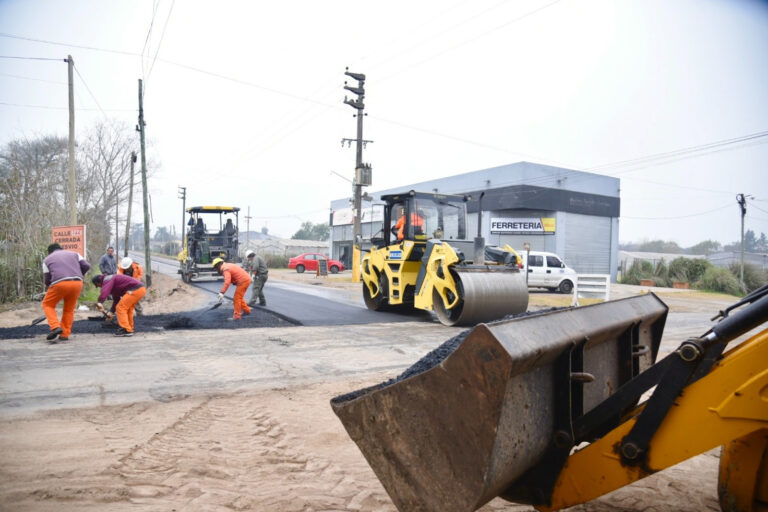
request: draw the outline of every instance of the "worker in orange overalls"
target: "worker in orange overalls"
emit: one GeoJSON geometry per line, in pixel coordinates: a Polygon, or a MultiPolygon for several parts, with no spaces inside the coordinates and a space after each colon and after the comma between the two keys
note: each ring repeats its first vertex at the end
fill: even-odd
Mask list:
{"type": "Polygon", "coordinates": [[[134,262],[131,258],[126,256],[121,261],[119,265],[117,270],[117,274],[124,274],[134,278],[135,279],[143,282],[142,278],[144,273],[143,269],[138,263],[134,262]]]}
{"type": "Polygon", "coordinates": [[[46,293],[42,303],[42,307],[49,324],[50,331],[46,339],[54,344],[57,337],[62,341],[67,341],[71,333],[74,317],[74,311],[83,286],[83,278],[90,268],[90,264],[76,252],[66,251],[57,243],[51,243],[47,249],[49,254],[43,261],[44,282],[46,287],[46,293]],[[64,302],[61,321],[59,322],[55,308],[62,299],[64,302]]]}
{"type": "MultiPolygon", "coordinates": [[[[400,241],[404,239],[405,235],[405,223],[406,217],[402,206],[399,206],[398,211],[399,218],[393,229],[397,234],[397,240],[400,241]]],[[[412,212],[410,216],[411,218],[411,225],[415,234],[423,234],[424,218],[416,212],[412,212]]]]}
{"type": "Polygon", "coordinates": [[[243,314],[248,315],[252,312],[244,299],[244,295],[251,283],[251,279],[247,271],[232,263],[225,263],[222,258],[215,258],[212,263],[215,269],[224,276],[224,283],[218,297],[220,303],[223,299],[224,295],[230,284],[236,285],[236,290],[233,299],[234,307],[233,320],[240,320],[243,314]]]}

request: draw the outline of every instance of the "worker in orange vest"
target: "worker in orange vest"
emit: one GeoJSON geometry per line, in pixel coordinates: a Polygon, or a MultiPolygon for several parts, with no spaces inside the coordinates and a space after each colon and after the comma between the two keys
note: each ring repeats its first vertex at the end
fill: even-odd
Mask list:
{"type": "Polygon", "coordinates": [[[121,261],[118,267],[117,272],[119,274],[124,274],[132,277],[137,280],[142,281],[143,274],[144,272],[142,267],[138,263],[133,261],[131,258],[126,256],[121,261]]]}
{"type": "Polygon", "coordinates": [[[236,285],[236,290],[233,297],[234,307],[233,320],[239,320],[243,314],[248,315],[252,312],[244,299],[244,295],[251,283],[251,279],[248,273],[237,265],[229,263],[225,263],[222,258],[215,258],[212,263],[215,269],[224,276],[224,283],[218,297],[220,303],[223,299],[224,295],[230,284],[236,285]]]}
{"type": "MultiPolygon", "coordinates": [[[[404,239],[405,235],[405,223],[406,217],[402,206],[399,206],[398,211],[399,218],[393,229],[397,234],[397,240],[400,241],[404,239]]],[[[411,212],[411,225],[414,229],[413,230],[414,234],[422,234],[423,232],[424,220],[422,216],[415,212],[411,212]]]]}

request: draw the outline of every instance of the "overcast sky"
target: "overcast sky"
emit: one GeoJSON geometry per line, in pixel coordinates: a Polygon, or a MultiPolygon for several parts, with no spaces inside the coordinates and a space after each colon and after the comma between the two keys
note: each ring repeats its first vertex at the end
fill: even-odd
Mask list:
{"type": "MultiPolygon", "coordinates": [[[[745,227],[768,234],[768,2],[729,0],[623,1],[529,0],[489,1],[467,0],[361,2],[301,0],[292,2],[159,0],[62,1],[0,0],[0,56],[74,59],[78,135],[106,116],[136,125],[139,77],[145,79],[145,119],[153,158],[160,164],[150,185],[155,226],[180,223],[181,207],[176,186],[187,186],[188,205],[221,204],[251,208],[251,230],[265,226],[275,235],[291,237],[302,221],[328,222],[329,201],[351,195],[351,185],[333,172],[352,178],[356,152],[339,142],[357,135],[353,109],[344,103],[344,69],[367,74],[364,138],[375,141],[365,149],[364,160],[373,164],[373,191],[524,160],[621,177],[620,240],[666,239],[688,246],[709,238],[725,243],[739,239],[738,193],[750,194],[745,227]]],[[[22,137],[68,133],[66,62],[0,58],[0,144],[22,137]]]]}

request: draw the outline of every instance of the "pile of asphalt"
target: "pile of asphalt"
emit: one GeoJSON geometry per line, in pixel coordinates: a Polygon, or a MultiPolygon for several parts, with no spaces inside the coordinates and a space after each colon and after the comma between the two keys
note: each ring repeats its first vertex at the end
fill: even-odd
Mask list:
{"type": "MultiPolygon", "coordinates": [[[[193,329],[233,329],[294,326],[301,324],[284,316],[261,307],[251,307],[251,315],[243,316],[241,320],[230,321],[233,311],[231,304],[224,303],[221,307],[214,310],[202,309],[180,313],[153,315],[138,315],[134,317],[135,333],[154,332],[166,330],[193,329]]],[[[79,334],[110,334],[118,328],[117,323],[105,322],[99,315],[95,315],[86,320],[81,320],[74,322],[72,332],[73,336],[79,334]]],[[[0,328],[0,339],[19,339],[43,337],[49,332],[48,324],[44,321],[36,326],[23,326],[0,328]]]]}
{"type": "MultiPolygon", "coordinates": [[[[425,372],[438,365],[455,351],[474,328],[474,327],[464,331],[449,339],[427,354],[395,378],[389,379],[379,384],[337,396],[331,400],[332,404],[340,404],[360,397],[377,390],[390,386],[408,378],[418,375],[425,372]]],[[[560,309],[568,309],[566,308],[553,308],[555,307],[544,310],[534,311],[529,311],[512,315],[508,315],[494,322],[506,321],[518,318],[534,316],[543,314],[560,309]]]]}

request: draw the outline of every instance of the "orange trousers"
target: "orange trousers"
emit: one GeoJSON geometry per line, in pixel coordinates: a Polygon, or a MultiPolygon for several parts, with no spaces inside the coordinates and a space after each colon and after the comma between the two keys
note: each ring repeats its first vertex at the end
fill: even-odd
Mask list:
{"type": "Polygon", "coordinates": [[[244,299],[244,296],[248,288],[251,284],[251,279],[237,284],[233,299],[234,307],[233,319],[239,319],[242,317],[242,313],[250,314],[251,310],[244,299]]]}
{"type": "Polygon", "coordinates": [[[42,305],[49,326],[51,330],[61,327],[62,331],[61,336],[66,337],[70,336],[74,319],[74,312],[78,298],[82,290],[83,282],[79,280],[73,280],[71,281],[61,281],[50,286],[47,291],[43,300],[42,305]],[[59,322],[55,308],[62,299],[64,300],[61,322],[59,322]]]}
{"type": "Polygon", "coordinates": [[[145,286],[134,290],[126,292],[120,299],[116,308],[116,313],[119,326],[123,328],[128,332],[134,332],[134,310],[136,305],[144,296],[146,292],[145,286]]]}

